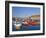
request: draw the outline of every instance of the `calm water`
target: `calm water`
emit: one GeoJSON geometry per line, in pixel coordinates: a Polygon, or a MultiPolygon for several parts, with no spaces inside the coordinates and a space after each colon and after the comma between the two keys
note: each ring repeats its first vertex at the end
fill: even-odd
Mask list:
{"type": "MultiPolygon", "coordinates": [[[[33,26],[31,25],[27,25],[29,26],[22,25],[20,30],[17,31],[19,31],[30,30],[40,30],[40,25],[33,26]]],[[[14,25],[13,24],[12,30],[15,31],[16,31],[16,29],[14,25]]]]}

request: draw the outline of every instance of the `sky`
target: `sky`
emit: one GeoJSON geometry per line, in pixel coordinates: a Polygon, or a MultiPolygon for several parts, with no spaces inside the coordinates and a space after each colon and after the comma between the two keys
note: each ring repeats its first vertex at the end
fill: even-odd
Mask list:
{"type": "Polygon", "coordinates": [[[12,7],[12,16],[22,17],[27,16],[38,15],[40,14],[40,8],[32,7],[12,7]]]}

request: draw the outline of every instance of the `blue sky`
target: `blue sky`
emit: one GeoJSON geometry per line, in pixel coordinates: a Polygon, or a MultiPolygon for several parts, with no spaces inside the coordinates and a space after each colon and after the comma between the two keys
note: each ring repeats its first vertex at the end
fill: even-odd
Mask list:
{"type": "Polygon", "coordinates": [[[30,7],[12,7],[12,16],[22,17],[27,16],[31,16],[37,14],[35,15],[40,14],[40,8],[30,7]]]}

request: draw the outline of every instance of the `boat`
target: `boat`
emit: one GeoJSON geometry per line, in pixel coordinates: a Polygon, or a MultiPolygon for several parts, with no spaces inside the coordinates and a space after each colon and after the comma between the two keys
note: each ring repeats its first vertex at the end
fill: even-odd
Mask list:
{"type": "Polygon", "coordinates": [[[33,21],[27,20],[28,21],[23,21],[23,24],[26,25],[34,25],[32,26],[36,25],[39,25],[41,23],[37,21],[33,21]]]}

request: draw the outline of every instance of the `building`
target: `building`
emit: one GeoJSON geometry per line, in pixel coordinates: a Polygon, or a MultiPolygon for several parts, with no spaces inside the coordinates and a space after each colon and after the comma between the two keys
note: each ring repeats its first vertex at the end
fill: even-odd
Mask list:
{"type": "Polygon", "coordinates": [[[35,15],[31,16],[31,19],[34,20],[40,20],[40,15],[35,15]]]}
{"type": "Polygon", "coordinates": [[[40,24],[40,15],[34,15],[32,17],[31,15],[32,22],[35,22],[31,24],[40,24]]]}

